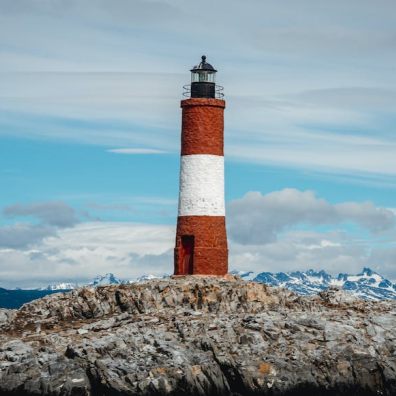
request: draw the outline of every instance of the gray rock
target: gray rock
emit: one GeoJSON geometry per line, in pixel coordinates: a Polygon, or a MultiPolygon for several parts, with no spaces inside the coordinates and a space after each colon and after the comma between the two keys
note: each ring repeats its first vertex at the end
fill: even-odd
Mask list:
{"type": "Polygon", "coordinates": [[[7,326],[9,322],[13,319],[16,314],[17,311],[16,310],[6,309],[0,308],[0,329],[7,326]]]}
{"type": "Polygon", "coordinates": [[[396,301],[372,302],[354,299],[339,290],[329,290],[314,297],[299,297],[287,290],[270,288],[262,284],[242,281],[238,278],[185,277],[172,279],[158,279],[136,284],[77,289],[69,293],[52,295],[25,305],[18,311],[0,310],[0,395],[186,395],[298,395],[392,395],[396,393],[396,301]]]}

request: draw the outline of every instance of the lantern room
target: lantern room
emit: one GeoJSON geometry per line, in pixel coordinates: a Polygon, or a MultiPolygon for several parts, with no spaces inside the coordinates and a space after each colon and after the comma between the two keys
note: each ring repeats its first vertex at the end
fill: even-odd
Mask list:
{"type": "Polygon", "coordinates": [[[191,70],[191,98],[216,98],[216,89],[215,78],[217,70],[210,64],[206,62],[206,56],[203,55],[199,64],[195,66],[191,70]]]}

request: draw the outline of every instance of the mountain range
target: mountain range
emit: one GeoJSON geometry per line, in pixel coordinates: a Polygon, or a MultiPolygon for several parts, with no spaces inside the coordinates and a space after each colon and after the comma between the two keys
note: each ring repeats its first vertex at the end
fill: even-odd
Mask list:
{"type": "MultiPolygon", "coordinates": [[[[231,271],[231,274],[240,276],[242,279],[267,284],[271,286],[287,288],[301,295],[311,295],[326,290],[331,287],[337,287],[352,293],[357,296],[364,299],[369,300],[396,299],[396,283],[393,283],[369,268],[364,268],[359,274],[355,275],[341,273],[336,276],[332,276],[323,270],[319,271],[310,270],[306,271],[278,272],[279,273],[265,272],[256,273],[252,271],[231,271]]],[[[67,291],[84,286],[95,286],[129,284],[157,278],[164,278],[168,276],[144,275],[132,280],[123,280],[115,276],[111,273],[108,273],[103,276],[99,275],[87,284],[64,283],[65,282],[48,285],[47,287],[30,290],[24,290],[20,289],[10,290],[0,288],[0,308],[18,308],[25,303],[44,296],[50,294],[63,291],[67,291]]]]}
{"type": "Polygon", "coordinates": [[[37,289],[43,291],[58,291],[71,290],[79,287],[86,286],[99,286],[114,285],[129,284],[138,282],[142,282],[147,280],[166,277],[170,275],[158,276],[149,274],[147,275],[143,275],[132,280],[121,279],[117,277],[112,273],[107,273],[104,275],[99,275],[94,278],[91,282],[82,284],[74,283],[61,283],[51,284],[43,288],[37,289]]]}
{"type": "Polygon", "coordinates": [[[359,274],[353,275],[341,273],[336,276],[332,276],[323,270],[319,271],[315,271],[311,269],[307,271],[279,272],[278,273],[264,272],[259,273],[238,271],[231,272],[247,280],[251,280],[277,287],[283,287],[293,291],[301,295],[311,295],[326,290],[331,287],[337,287],[352,293],[357,296],[364,299],[369,300],[396,299],[396,283],[393,283],[369,268],[364,268],[359,274]]]}

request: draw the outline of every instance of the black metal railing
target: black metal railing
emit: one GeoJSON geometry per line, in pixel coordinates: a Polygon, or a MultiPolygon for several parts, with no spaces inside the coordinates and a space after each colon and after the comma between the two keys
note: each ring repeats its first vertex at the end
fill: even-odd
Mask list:
{"type": "MultiPolygon", "coordinates": [[[[224,97],[224,92],[223,94],[224,88],[225,87],[216,84],[215,87],[215,98],[218,99],[223,99],[224,97]]],[[[183,97],[190,98],[191,96],[191,84],[187,84],[183,86],[183,97]]]]}

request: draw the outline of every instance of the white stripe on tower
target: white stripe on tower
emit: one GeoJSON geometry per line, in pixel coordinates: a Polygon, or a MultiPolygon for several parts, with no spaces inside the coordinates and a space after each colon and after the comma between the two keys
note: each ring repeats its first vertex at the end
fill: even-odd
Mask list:
{"type": "Polygon", "coordinates": [[[192,155],[185,155],[181,156],[180,174],[180,182],[179,205],[178,216],[225,216],[224,191],[224,156],[205,154],[194,154],[192,155]]]}

